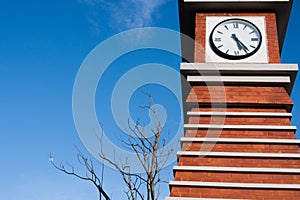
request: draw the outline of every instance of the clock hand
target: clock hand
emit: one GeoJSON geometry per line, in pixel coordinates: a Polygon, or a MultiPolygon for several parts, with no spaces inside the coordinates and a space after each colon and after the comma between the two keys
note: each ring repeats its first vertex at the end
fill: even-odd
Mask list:
{"type": "Polygon", "coordinates": [[[234,33],[233,35],[232,33],[231,37],[236,43],[238,47],[239,50],[242,50],[243,48],[240,43],[240,42],[234,33]]]}
{"type": "Polygon", "coordinates": [[[237,38],[235,34],[232,34],[231,36],[232,40],[233,38],[236,43],[237,43],[239,50],[244,50],[246,54],[248,50],[249,52],[249,49],[237,38]]]}
{"type": "Polygon", "coordinates": [[[238,41],[240,44],[243,50],[247,53],[248,50],[249,52],[249,50],[242,42],[238,40],[238,41]]]}

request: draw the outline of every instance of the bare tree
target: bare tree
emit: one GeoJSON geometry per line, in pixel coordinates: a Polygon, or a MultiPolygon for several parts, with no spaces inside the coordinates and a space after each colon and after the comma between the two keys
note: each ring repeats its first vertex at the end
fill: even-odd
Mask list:
{"type": "Polygon", "coordinates": [[[150,200],[154,200],[158,199],[160,194],[159,187],[159,183],[164,182],[161,178],[161,172],[167,161],[170,154],[171,154],[172,150],[163,151],[166,144],[166,138],[163,138],[162,134],[163,128],[163,124],[161,124],[161,120],[154,106],[153,107],[154,103],[151,95],[145,93],[149,98],[148,105],[141,107],[149,110],[154,117],[154,127],[150,130],[153,136],[147,137],[150,133],[145,133],[143,129],[137,121],[133,126],[128,122],[129,129],[133,134],[128,136],[126,139],[122,139],[123,144],[134,152],[137,157],[138,162],[141,166],[144,173],[131,173],[131,166],[126,159],[121,164],[115,160],[111,160],[105,156],[105,152],[101,151],[99,154],[100,158],[112,165],[116,170],[120,172],[128,190],[125,191],[129,200],[145,199],[150,200]]]}
{"type": "MultiPolygon", "coordinates": [[[[140,199],[155,200],[159,199],[160,191],[159,183],[165,182],[161,178],[161,172],[170,155],[172,150],[163,151],[166,144],[166,138],[162,138],[163,125],[155,108],[153,100],[151,95],[145,93],[149,98],[148,105],[140,107],[149,110],[154,117],[154,126],[151,130],[151,137],[147,137],[148,133],[144,132],[144,129],[140,127],[139,121],[132,125],[128,122],[129,131],[133,134],[124,139],[121,139],[125,147],[134,152],[137,157],[138,162],[141,166],[144,172],[140,173],[132,172],[131,167],[126,158],[122,161],[113,160],[107,157],[103,151],[102,146],[102,138],[99,138],[100,144],[100,151],[99,156],[103,161],[108,163],[120,173],[127,189],[125,192],[127,196],[128,200],[135,200],[140,199]]],[[[85,167],[87,173],[83,176],[75,173],[73,165],[66,164],[69,166],[68,171],[63,164],[57,165],[54,163],[51,154],[49,159],[55,168],[67,174],[75,176],[83,180],[91,181],[97,188],[100,196],[99,199],[101,200],[102,196],[107,200],[110,199],[106,192],[103,189],[102,185],[103,171],[104,167],[102,165],[102,172],[101,179],[97,176],[92,162],[77,149],[79,153],[77,155],[79,163],[85,167]]]]}
{"type": "Polygon", "coordinates": [[[99,200],[103,200],[102,199],[103,196],[105,200],[110,200],[110,198],[103,188],[103,182],[104,166],[102,165],[101,177],[98,176],[95,170],[94,165],[91,159],[88,159],[76,146],[77,152],[78,150],[77,157],[78,161],[85,169],[85,175],[79,175],[81,174],[75,172],[74,166],[68,163],[69,162],[66,163],[67,167],[62,163],[61,162],[58,166],[54,161],[54,159],[50,153],[49,158],[49,160],[54,167],[60,171],[61,171],[68,175],[71,175],[83,180],[92,182],[95,187],[97,188],[99,195],[99,200]]]}

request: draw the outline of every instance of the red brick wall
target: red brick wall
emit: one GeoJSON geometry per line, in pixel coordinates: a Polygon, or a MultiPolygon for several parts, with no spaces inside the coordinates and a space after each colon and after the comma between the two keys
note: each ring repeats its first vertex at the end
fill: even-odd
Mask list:
{"type": "Polygon", "coordinates": [[[209,103],[213,102],[228,103],[242,103],[263,104],[282,104],[284,105],[289,104],[293,104],[289,96],[284,87],[270,87],[248,86],[194,86],[191,91],[187,98],[186,102],[194,102],[209,103]]]}
{"type": "Polygon", "coordinates": [[[300,199],[300,191],[294,190],[270,190],[248,189],[235,189],[233,188],[223,189],[207,188],[185,187],[173,187],[173,189],[171,193],[171,196],[187,197],[218,198],[225,198],[248,199],[253,199],[254,196],[256,200],[257,199],[261,199],[266,200],[266,199],[279,200],[285,200],[300,199]],[[265,198],[267,196],[270,198],[265,198]]]}
{"type": "Polygon", "coordinates": [[[228,112],[278,112],[285,113],[286,111],[286,109],[282,109],[266,108],[224,108],[226,109],[222,108],[192,108],[192,111],[205,111],[207,112],[212,111],[216,112],[218,111],[223,112],[227,111],[228,112]]]}
{"type": "Polygon", "coordinates": [[[267,41],[268,48],[269,54],[269,63],[280,63],[280,57],[279,50],[278,37],[277,32],[276,17],[275,13],[214,13],[216,14],[210,13],[197,13],[196,16],[196,21],[195,28],[196,26],[195,35],[195,40],[198,45],[195,45],[195,49],[194,62],[198,62],[203,63],[205,62],[205,50],[206,46],[205,42],[206,38],[206,22],[205,20],[207,16],[265,16],[266,21],[267,41]]]}
{"type": "Polygon", "coordinates": [[[261,117],[233,117],[229,116],[223,117],[219,117],[215,116],[211,117],[201,116],[202,117],[192,116],[194,117],[189,117],[188,123],[193,124],[220,124],[239,125],[290,125],[290,121],[288,117],[261,117]]]}
{"type": "Polygon", "coordinates": [[[207,143],[197,142],[183,142],[182,146],[182,150],[187,151],[203,151],[203,149],[207,149],[208,148],[213,152],[242,152],[263,153],[299,153],[299,146],[297,145],[281,144],[263,144],[247,143],[249,144],[241,143],[223,143],[219,142],[215,144],[206,142],[207,143]]]}
{"type": "Polygon", "coordinates": [[[188,171],[177,171],[175,174],[175,181],[190,181],[213,182],[223,182],[246,183],[272,183],[277,184],[275,183],[294,184],[300,184],[300,176],[296,174],[283,174],[279,173],[275,174],[261,173],[253,173],[233,172],[229,173],[219,172],[194,171],[193,172],[189,171],[188,171]]]}
{"type": "MultiPolygon", "coordinates": [[[[192,111],[251,112],[288,112],[284,107],[277,108],[276,105],[292,105],[290,98],[284,87],[242,86],[193,86],[191,91],[186,100],[186,104],[197,102],[202,103],[202,102],[211,103],[225,102],[233,107],[225,108],[209,108],[205,107],[191,108],[192,111]],[[248,105],[252,105],[244,107],[234,107],[239,104],[248,105]]],[[[215,198],[258,199],[300,199],[300,192],[296,190],[254,189],[221,188],[215,187],[194,187],[172,186],[170,196],[189,197],[215,198]]],[[[249,183],[257,183],[300,184],[300,174],[255,173],[215,172],[185,171],[175,171],[174,180],[183,181],[218,182],[249,183]]],[[[300,168],[300,159],[296,158],[265,158],[243,157],[218,157],[206,155],[206,157],[192,156],[180,156],[178,159],[178,166],[199,166],[234,167],[267,168],[300,168]]],[[[295,139],[294,131],[256,130],[229,130],[185,129],[185,137],[209,137],[232,138],[259,138],[282,139],[295,139]]],[[[290,125],[290,117],[239,117],[227,116],[225,117],[189,116],[187,123],[192,124],[213,124],[218,123],[242,125],[290,125]]],[[[287,145],[287,144],[232,143],[225,143],[219,142],[212,146],[211,152],[241,152],[264,153],[299,153],[299,146],[294,144],[287,145]]],[[[182,142],[182,151],[203,151],[204,145],[209,145],[209,143],[197,142],[182,142]]]]}
{"type": "Polygon", "coordinates": [[[256,138],[277,139],[295,139],[295,135],[293,131],[273,131],[253,130],[222,130],[221,132],[218,130],[207,130],[186,130],[185,135],[187,137],[210,137],[231,138],[256,138]]]}
{"type": "Polygon", "coordinates": [[[178,165],[181,166],[212,166],[233,167],[252,167],[273,168],[300,168],[300,160],[298,159],[289,159],[285,158],[281,159],[275,158],[253,158],[245,157],[241,158],[235,157],[213,157],[205,156],[207,157],[187,156],[182,156],[179,158],[178,165]]]}

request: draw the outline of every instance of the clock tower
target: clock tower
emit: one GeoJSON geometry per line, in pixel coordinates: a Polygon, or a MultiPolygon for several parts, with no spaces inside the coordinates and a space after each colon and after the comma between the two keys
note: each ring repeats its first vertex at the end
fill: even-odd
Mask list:
{"type": "Polygon", "coordinates": [[[298,68],[297,64],[288,64],[280,63],[280,54],[283,44],[293,0],[178,0],[179,6],[181,32],[196,40],[193,45],[186,43],[183,36],[181,41],[182,53],[182,61],[180,69],[182,76],[182,92],[185,119],[184,136],[181,140],[181,151],[177,152],[178,162],[174,169],[174,180],[170,181],[170,196],[166,200],[227,199],[300,199],[300,159],[299,142],[294,135],[297,128],[289,122],[292,116],[291,112],[293,105],[290,96],[298,68]]]}

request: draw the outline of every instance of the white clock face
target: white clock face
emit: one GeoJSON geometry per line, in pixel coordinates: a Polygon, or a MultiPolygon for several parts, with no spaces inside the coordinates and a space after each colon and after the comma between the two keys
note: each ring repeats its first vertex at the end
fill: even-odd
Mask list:
{"type": "Polygon", "coordinates": [[[224,58],[232,60],[237,60],[246,58],[251,56],[257,52],[261,45],[262,41],[262,37],[260,32],[258,28],[252,23],[244,19],[232,18],[233,19],[228,19],[221,22],[215,26],[210,35],[209,41],[212,49],[216,54],[224,58]]]}

